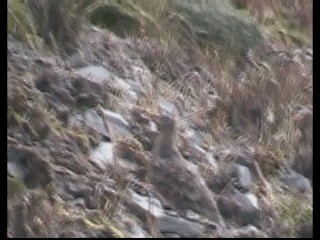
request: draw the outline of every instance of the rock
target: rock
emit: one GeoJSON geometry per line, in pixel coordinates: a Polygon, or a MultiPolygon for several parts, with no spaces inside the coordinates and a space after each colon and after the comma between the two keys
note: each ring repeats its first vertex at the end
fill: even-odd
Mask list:
{"type": "Polygon", "coordinates": [[[141,96],[145,96],[144,90],[143,86],[132,80],[128,79],[123,79],[115,76],[112,78],[112,82],[110,82],[110,84],[112,87],[112,89],[116,90],[122,93],[122,95],[126,95],[125,96],[128,101],[128,103],[136,102],[141,96]]]}
{"type": "Polygon", "coordinates": [[[111,77],[111,73],[108,70],[101,66],[89,65],[91,66],[87,66],[75,70],[75,73],[78,74],[85,79],[86,79],[95,83],[98,83],[99,85],[104,83],[111,77]]]}
{"type": "Polygon", "coordinates": [[[163,233],[162,236],[164,238],[181,238],[181,236],[177,234],[173,233],[163,233]]]}
{"type": "Polygon", "coordinates": [[[251,225],[250,225],[243,227],[235,229],[233,228],[226,229],[228,228],[222,229],[218,232],[218,233],[216,237],[221,238],[267,238],[268,236],[267,234],[262,231],[251,225]]]}
{"type": "Polygon", "coordinates": [[[259,202],[257,196],[250,192],[247,192],[244,194],[247,198],[253,205],[254,206],[258,209],[259,207],[259,202]]]}
{"type": "Polygon", "coordinates": [[[93,201],[91,198],[93,196],[94,192],[93,187],[92,187],[85,181],[79,179],[78,181],[71,181],[64,183],[66,191],[66,192],[72,196],[72,199],[78,199],[80,198],[84,200],[84,202],[88,208],[96,208],[96,206],[94,206],[93,201]]]}
{"type": "Polygon", "coordinates": [[[268,237],[266,233],[265,233],[253,226],[250,225],[233,231],[233,238],[266,238],[268,237]]]}
{"type": "Polygon", "coordinates": [[[249,169],[251,174],[252,180],[255,180],[257,178],[257,174],[253,161],[252,157],[250,156],[237,155],[235,158],[234,162],[237,164],[239,164],[248,168],[249,169]]]}
{"type": "Polygon", "coordinates": [[[82,114],[78,114],[71,117],[70,121],[71,125],[78,126],[80,126],[81,128],[82,124],[83,124],[94,130],[104,136],[109,136],[109,133],[105,126],[104,122],[102,118],[95,109],[88,109],[82,114]]]}
{"type": "Polygon", "coordinates": [[[158,106],[162,109],[163,113],[165,113],[171,115],[178,115],[179,113],[178,109],[175,106],[175,105],[168,101],[162,98],[160,98],[158,102],[158,106]]]}
{"type": "Polygon", "coordinates": [[[93,93],[82,93],[78,95],[75,98],[76,103],[81,106],[85,106],[91,108],[92,108],[98,105],[103,103],[99,96],[93,93]]]}
{"type": "Polygon", "coordinates": [[[40,186],[46,186],[52,179],[50,167],[48,161],[50,161],[49,155],[37,148],[23,147],[15,145],[8,145],[8,151],[7,155],[8,161],[7,169],[8,173],[15,177],[23,179],[25,185],[29,188],[34,188],[40,186]]]}
{"type": "Polygon", "coordinates": [[[129,124],[120,114],[101,108],[100,107],[99,112],[103,119],[106,127],[110,133],[111,139],[114,139],[126,137],[130,136],[129,131],[129,124]]]}
{"type": "Polygon", "coordinates": [[[164,215],[158,219],[159,223],[159,230],[161,234],[168,234],[168,233],[177,235],[186,238],[194,238],[201,237],[205,229],[203,226],[197,223],[193,222],[180,218],[164,215]]]}
{"type": "Polygon", "coordinates": [[[65,85],[66,85],[62,75],[60,75],[56,72],[53,70],[49,69],[45,69],[39,76],[35,81],[35,85],[41,92],[51,94],[51,100],[52,98],[55,102],[57,99],[65,104],[69,105],[74,103],[74,100],[69,91],[66,87],[65,85]]]}
{"type": "Polygon", "coordinates": [[[125,214],[119,214],[121,219],[118,219],[117,221],[117,225],[124,231],[125,231],[127,237],[134,238],[150,238],[150,236],[143,228],[143,226],[136,221],[137,219],[133,217],[129,214],[123,213],[125,214]]]}
{"type": "Polygon", "coordinates": [[[313,225],[311,224],[303,224],[298,228],[297,233],[297,237],[302,238],[313,238],[313,225]]]}
{"type": "Polygon", "coordinates": [[[246,167],[242,165],[239,164],[235,164],[234,166],[232,175],[235,177],[242,187],[249,189],[253,182],[250,170],[246,167]]]}
{"type": "Polygon", "coordinates": [[[141,195],[132,190],[129,190],[131,197],[131,201],[145,211],[152,215],[156,217],[160,217],[160,216],[164,215],[164,211],[162,207],[162,205],[158,199],[152,197],[144,196],[141,195]]]}
{"type": "Polygon", "coordinates": [[[66,87],[72,94],[76,99],[77,103],[80,104],[91,107],[96,105],[100,103],[108,102],[108,85],[110,81],[111,76],[112,76],[110,72],[101,66],[96,66],[93,65],[89,66],[74,70],[75,74],[69,81],[65,83],[66,87]]]}
{"type": "Polygon", "coordinates": [[[312,181],[313,183],[313,154],[312,149],[308,148],[310,149],[305,149],[300,153],[296,156],[295,156],[292,167],[296,171],[312,181]]]}
{"type": "Polygon", "coordinates": [[[208,153],[207,151],[205,158],[208,163],[215,169],[218,169],[218,165],[217,161],[214,157],[212,152],[210,150],[208,153]]]}
{"type": "Polygon", "coordinates": [[[186,137],[194,144],[198,146],[202,146],[203,142],[202,136],[196,131],[191,128],[187,128],[185,131],[186,137]]]}
{"type": "Polygon", "coordinates": [[[105,169],[108,163],[110,164],[113,163],[114,159],[113,149],[113,145],[112,143],[101,141],[96,148],[92,150],[89,156],[90,160],[92,161],[102,169],[105,169]]]}
{"type": "Polygon", "coordinates": [[[218,198],[217,203],[222,215],[227,218],[232,219],[241,226],[244,226],[250,224],[255,225],[259,225],[260,219],[260,211],[247,197],[247,196],[241,193],[237,190],[234,190],[229,192],[218,198]]]}
{"type": "Polygon", "coordinates": [[[312,187],[309,180],[303,176],[293,171],[283,175],[280,179],[281,181],[291,188],[297,190],[298,192],[305,193],[311,193],[312,191],[312,187]]]}

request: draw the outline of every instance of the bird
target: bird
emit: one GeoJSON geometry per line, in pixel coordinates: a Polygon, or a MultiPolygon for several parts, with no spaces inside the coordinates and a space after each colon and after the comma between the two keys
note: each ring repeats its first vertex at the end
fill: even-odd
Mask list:
{"type": "Polygon", "coordinates": [[[154,142],[152,150],[152,157],[148,168],[150,182],[171,207],[173,207],[181,217],[186,217],[186,211],[189,210],[202,214],[212,221],[225,227],[224,221],[217,206],[214,196],[207,186],[204,180],[194,165],[183,158],[178,149],[175,143],[176,121],[171,117],[167,115],[160,115],[155,121],[158,126],[159,134],[154,142]]]}

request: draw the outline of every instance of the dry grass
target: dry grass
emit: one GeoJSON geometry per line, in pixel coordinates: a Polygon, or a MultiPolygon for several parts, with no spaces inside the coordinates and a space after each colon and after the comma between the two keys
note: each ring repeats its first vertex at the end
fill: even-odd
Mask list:
{"type": "MultiPolygon", "coordinates": [[[[158,111],[156,102],[157,96],[163,96],[173,103],[179,93],[189,107],[184,106],[184,115],[190,114],[194,120],[199,116],[198,122],[208,118],[210,123],[207,127],[207,131],[216,133],[214,137],[221,137],[221,133],[230,125],[240,134],[261,144],[268,154],[283,161],[294,152],[294,148],[302,144],[305,140],[300,135],[306,130],[299,130],[299,126],[304,125],[304,129],[312,128],[311,121],[303,120],[308,117],[295,117],[294,105],[312,106],[312,97],[309,92],[300,89],[306,89],[311,76],[307,78],[304,72],[309,63],[305,62],[299,64],[291,60],[294,48],[287,50],[288,60],[282,58],[280,52],[275,52],[266,57],[264,56],[270,51],[268,41],[259,47],[252,55],[249,60],[245,56],[240,59],[242,66],[241,70],[245,72],[246,78],[244,82],[239,82],[233,74],[235,66],[231,58],[223,58],[220,53],[213,55],[208,52],[200,52],[196,49],[197,55],[189,55],[189,62],[196,61],[207,63],[210,70],[218,79],[214,87],[218,97],[216,102],[207,105],[200,101],[201,95],[205,96],[203,90],[209,88],[210,85],[200,87],[200,91],[185,77],[188,73],[188,68],[179,68],[179,63],[183,63],[190,67],[187,62],[183,62],[183,57],[170,49],[175,49],[175,42],[157,43],[147,38],[139,42],[142,56],[153,72],[157,73],[160,68],[164,73],[158,75],[158,80],[153,84],[154,88],[145,100],[150,102],[142,102],[141,106],[148,108],[152,106],[154,112],[158,111]],[[169,88],[161,82],[163,80],[170,82],[169,88]],[[163,65],[175,66],[168,69],[163,68],[163,65]],[[172,73],[169,78],[163,76],[172,73]],[[172,72],[178,73],[173,78],[172,72]],[[193,92],[187,91],[191,87],[193,92]],[[168,54],[172,51],[176,54],[168,54]]],[[[275,44],[282,46],[282,42],[276,40],[275,44]]]]}
{"type": "Polygon", "coordinates": [[[38,32],[45,42],[54,52],[69,55],[75,51],[79,46],[80,36],[83,25],[82,24],[82,19],[81,12],[77,10],[77,2],[73,1],[72,2],[61,0],[53,2],[44,0],[40,2],[32,0],[28,0],[26,3],[30,10],[35,23],[36,23],[36,28],[38,32]]]}
{"type": "MultiPolygon", "coordinates": [[[[298,227],[304,224],[312,224],[313,213],[312,204],[304,199],[299,195],[292,193],[285,192],[278,190],[270,190],[267,195],[267,198],[265,198],[265,204],[269,205],[271,211],[276,225],[281,224],[280,231],[287,236],[296,236],[297,232],[297,227],[298,227]]],[[[274,228],[277,226],[271,226],[274,228]]]]}
{"type": "Polygon", "coordinates": [[[273,0],[260,1],[248,0],[232,0],[235,6],[241,9],[247,9],[252,16],[253,16],[261,23],[271,27],[275,25],[275,29],[281,36],[282,40],[287,44],[290,42],[310,42],[310,36],[312,40],[313,19],[312,15],[313,7],[313,2],[311,1],[300,0],[296,1],[280,0],[281,1],[273,0]],[[303,37],[307,33],[308,38],[303,37]]]}

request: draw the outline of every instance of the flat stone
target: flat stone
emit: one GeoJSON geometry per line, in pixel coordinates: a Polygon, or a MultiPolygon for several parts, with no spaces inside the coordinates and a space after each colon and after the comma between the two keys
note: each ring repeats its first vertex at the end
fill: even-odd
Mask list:
{"type": "Polygon", "coordinates": [[[233,192],[228,192],[219,198],[217,202],[222,215],[227,218],[232,219],[241,226],[244,226],[250,224],[254,225],[258,225],[260,221],[259,222],[260,216],[260,209],[256,207],[246,195],[242,193],[237,190],[231,191],[233,192]]]}
{"type": "Polygon", "coordinates": [[[216,159],[214,157],[212,152],[210,151],[206,153],[205,157],[207,161],[214,169],[218,169],[218,163],[216,159]]]}
{"type": "Polygon", "coordinates": [[[244,194],[247,198],[253,205],[254,206],[258,209],[259,208],[259,204],[258,199],[253,193],[249,192],[248,192],[244,194]]]}
{"type": "Polygon", "coordinates": [[[168,114],[175,115],[177,115],[178,111],[176,107],[171,103],[162,98],[160,98],[158,102],[158,106],[165,112],[168,114]]]}
{"type": "Polygon", "coordinates": [[[239,164],[235,164],[234,166],[233,175],[239,182],[243,187],[248,188],[252,185],[253,181],[252,178],[251,173],[248,167],[239,164]]]}
{"type": "Polygon", "coordinates": [[[84,112],[85,113],[79,114],[77,114],[71,117],[70,120],[71,125],[83,126],[81,125],[83,124],[96,131],[104,136],[108,136],[109,134],[106,128],[105,127],[102,117],[98,114],[96,110],[92,109],[89,109],[84,112]]]}
{"type": "Polygon", "coordinates": [[[191,238],[201,237],[205,229],[203,226],[195,222],[190,221],[180,218],[164,215],[158,219],[159,223],[159,229],[161,233],[168,233],[175,234],[182,237],[191,238]]]}
{"type": "Polygon", "coordinates": [[[164,211],[161,204],[159,200],[152,197],[149,198],[148,196],[143,196],[130,189],[129,190],[131,197],[132,202],[134,203],[144,210],[156,217],[160,217],[160,216],[164,215],[164,211]]]}
{"type": "Polygon", "coordinates": [[[113,144],[112,143],[101,141],[98,145],[90,154],[90,159],[103,169],[105,169],[105,168],[108,163],[112,163],[114,160],[113,148],[113,144]]]}
{"type": "Polygon", "coordinates": [[[101,66],[90,65],[90,66],[83,67],[75,70],[75,74],[76,73],[85,78],[93,82],[101,84],[108,80],[111,76],[111,74],[108,70],[101,66]]]}
{"type": "Polygon", "coordinates": [[[100,109],[102,114],[104,118],[106,126],[107,127],[109,132],[112,139],[119,138],[127,137],[130,135],[129,130],[129,124],[120,114],[101,108],[100,109]]]}
{"type": "Polygon", "coordinates": [[[266,238],[268,237],[266,233],[263,232],[255,227],[251,225],[249,225],[242,228],[238,229],[232,231],[233,238],[266,238]]]}
{"type": "Polygon", "coordinates": [[[26,170],[19,164],[15,162],[8,162],[7,165],[7,172],[14,177],[23,179],[27,174],[26,170]]]}
{"type": "Polygon", "coordinates": [[[280,180],[289,187],[298,191],[302,193],[308,193],[312,192],[312,187],[310,181],[306,178],[300,174],[295,172],[296,171],[292,171],[289,173],[283,175],[285,176],[280,177],[280,180]]]}

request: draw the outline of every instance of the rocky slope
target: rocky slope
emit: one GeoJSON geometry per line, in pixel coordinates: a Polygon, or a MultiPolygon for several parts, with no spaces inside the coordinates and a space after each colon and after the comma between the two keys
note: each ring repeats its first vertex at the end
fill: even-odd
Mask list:
{"type": "MultiPolygon", "coordinates": [[[[282,237],[312,236],[313,157],[312,152],[312,48],[308,46],[287,45],[265,33],[264,40],[257,49],[248,52],[235,72],[241,74],[227,73],[229,68],[219,69],[220,55],[206,62],[197,49],[184,48],[174,43],[166,45],[155,38],[128,37],[118,36],[112,32],[86,23],[76,43],[77,52],[69,53],[71,46],[61,46],[65,52],[48,52],[26,43],[9,30],[8,37],[8,210],[8,237],[282,237]],[[212,193],[226,226],[215,223],[196,213],[188,210],[185,216],[179,216],[176,211],[150,182],[148,167],[152,157],[152,147],[159,132],[157,123],[160,114],[168,115],[177,120],[176,144],[183,158],[195,167],[212,193]]],[[[173,186],[169,191],[176,191],[173,186]]]]}

